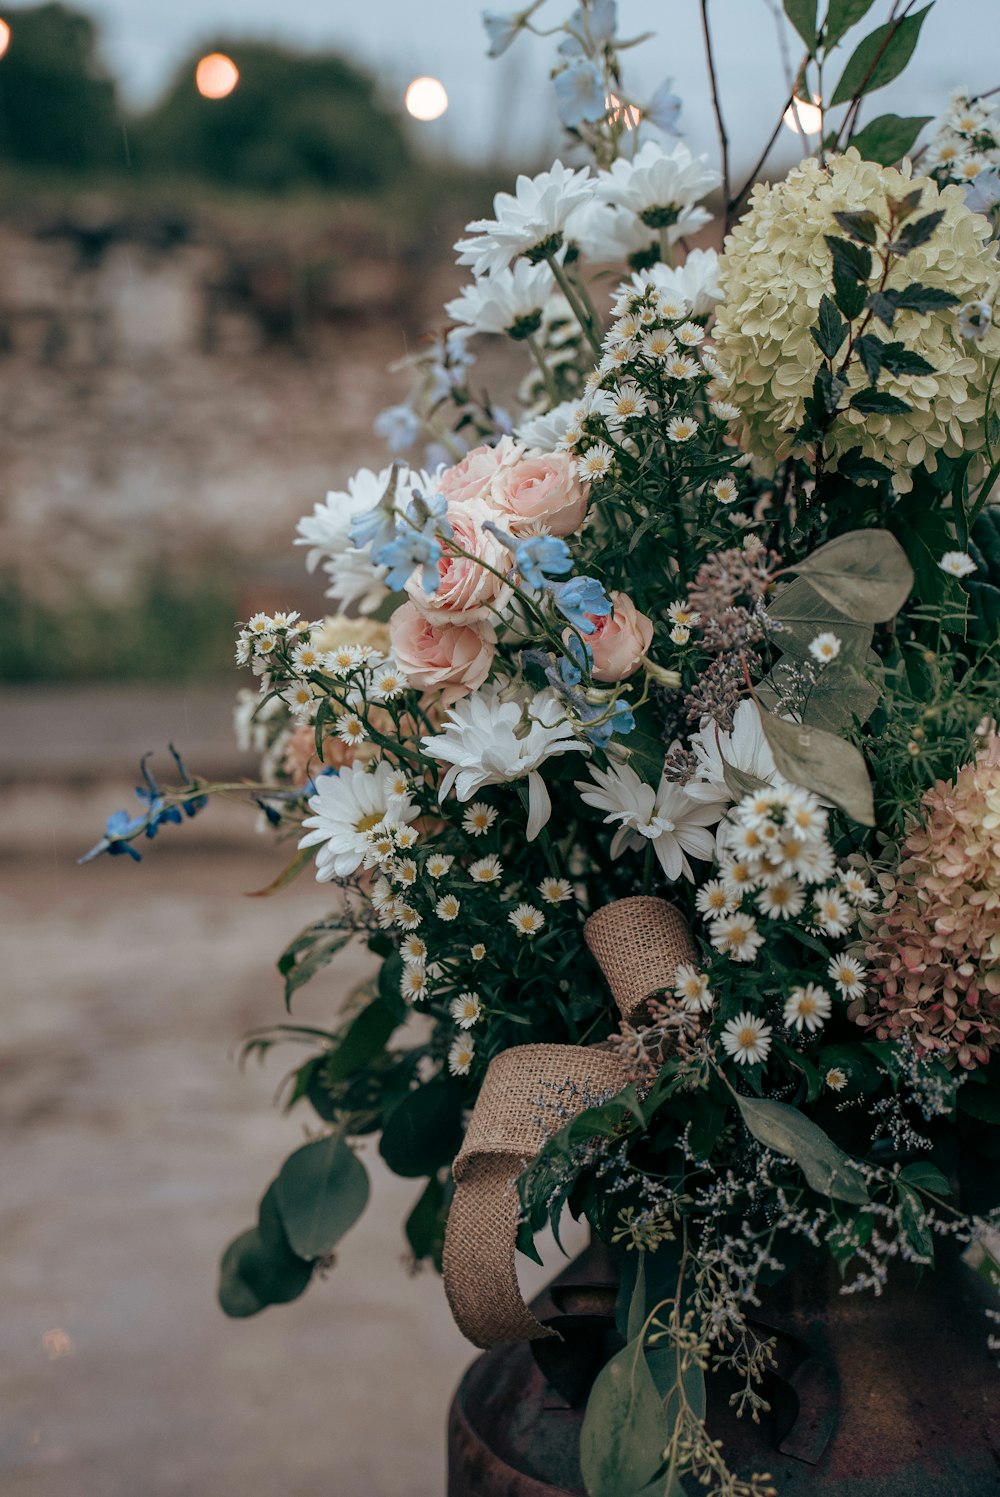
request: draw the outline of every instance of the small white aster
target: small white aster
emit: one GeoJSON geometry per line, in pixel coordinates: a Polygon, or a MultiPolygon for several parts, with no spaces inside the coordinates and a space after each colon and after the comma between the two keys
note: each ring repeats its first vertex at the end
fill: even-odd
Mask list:
{"type": "Polygon", "coordinates": [[[845,999],[854,999],[862,996],[865,990],[866,970],[857,959],[845,954],[841,954],[831,957],[828,967],[829,976],[845,999]]]}
{"type": "Polygon", "coordinates": [[[841,639],[832,632],[821,632],[809,643],[809,650],[814,659],[822,665],[831,662],[839,655],[841,648],[841,639]]]}
{"type": "Polygon", "coordinates": [[[538,891],[543,901],[549,904],[555,905],[572,898],[572,886],[569,880],[564,878],[546,877],[538,886],[538,891]]]}
{"type": "Polygon", "coordinates": [[[419,833],[416,828],[410,825],[406,825],[397,828],[395,832],[395,839],[397,847],[404,850],[410,848],[415,845],[419,838],[419,833]]]}
{"type": "Polygon", "coordinates": [[[698,433],[699,423],[691,417],[679,416],[673,416],[667,424],[666,433],[668,440],[677,443],[683,443],[689,441],[698,433]]]}
{"type": "Polygon", "coordinates": [[[471,959],[478,962],[484,959],[487,954],[487,949],[484,943],[474,943],[470,950],[471,959]]]}
{"type": "Polygon", "coordinates": [[[825,1073],[824,1080],[827,1087],[836,1092],[844,1091],[848,1084],[848,1077],[846,1072],[840,1067],[832,1067],[825,1073]]]}
{"type": "Polygon", "coordinates": [[[372,698],[377,701],[387,701],[392,700],[408,687],[408,681],[405,675],[398,667],[390,663],[379,668],[374,675],[370,689],[372,698]]]}
{"type": "Polygon", "coordinates": [[[464,1034],[455,1039],[449,1050],[447,1060],[449,1071],[454,1075],[468,1075],[475,1052],[475,1043],[471,1036],[464,1034]]]}
{"type": "Polygon", "coordinates": [[[407,886],[412,886],[416,881],[418,872],[416,863],[411,859],[401,859],[394,864],[390,871],[390,876],[394,882],[407,886]]]}
{"type": "Polygon", "coordinates": [[[685,347],[698,347],[704,340],[706,336],[705,329],[697,323],[687,321],[677,328],[676,333],[677,341],[685,347]]]}
{"type": "Polygon", "coordinates": [[[765,887],[756,895],[755,902],[760,912],[768,918],[779,919],[790,919],[801,913],[805,903],[805,894],[795,877],[787,877],[765,887]]]}
{"type": "Polygon", "coordinates": [[[678,646],[686,644],[690,638],[690,627],[678,623],[673,626],[669,633],[669,638],[671,642],[678,646]]]}
{"type": "Polygon", "coordinates": [[[427,859],[426,872],[430,878],[437,880],[445,876],[449,871],[454,861],[453,855],[433,854],[427,859]]]}
{"type": "Polygon", "coordinates": [[[695,904],[699,913],[710,918],[716,918],[733,912],[735,905],[731,891],[722,879],[713,879],[701,886],[696,893],[695,904]]]}
{"type": "Polygon", "coordinates": [[[415,1002],[427,997],[426,971],[422,965],[409,965],[404,971],[401,981],[401,994],[407,1001],[415,1002]]]}
{"type": "Polygon", "coordinates": [[[710,928],[710,939],[716,950],[729,955],[737,962],[750,962],[754,960],[759,949],[764,943],[764,937],[757,931],[756,922],[752,917],[738,913],[715,920],[710,928]]]}
{"type": "Polygon", "coordinates": [[[676,968],[674,993],[677,998],[681,1000],[685,1009],[690,1012],[707,1011],[714,1005],[714,996],[710,989],[708,976],[689,964],[681,964],[676,968]]]}
{"type": "Polygon", "coordinates": [[[738,407],[730,402],[715,400],[710,403],[710,411],[718,420],[731,421],[738,419],[741,413],[738,407]]]}
{"type": "Polygon", "coordinates": [[[484,884],[498,883],[502,877],[503,869],[500,859],[496,854],[490,854],[472,863],[469,868],[468,873],[473,882],[484,884]]]}
{"type": "Polygon", "coordinates": [[[613,429],[622,426],[627,420],[644,415],[648,408],[648,402],[638,386],[632,381],[624,381],[610,392],[611,408],[606,417],[608,427],[613,429]]]}
{"type": "Polygon", "coordinates": [[[292,651],[292,662],[297,669],[305,673],[309,673],[319,668],[322,662],[322,653],[307,641],[300,641],[292,651]]]}
{"type": "Polygon", "coordinates": [[[610,447],[603,443],[598,443],[588,449],[584,455],[579,459],[576,466],[578,475],[583,479],[591,481],[605,477],[612,468],[614,461],[614,455],[610,447]]]}
{"type": "Polygon", "coordinates": [[[667,612],[670,619],[673,624],[689,628],[696,626],[700,623],[700,614],[690,609],[685,602],[675,601],[669,605],[667,612]]]}
{"type": "Polygon", "coordinates": [[[462,820],[463,829],[472,836],[477,837],[485,835],[497,820],[497,813],[496,809],[483,802],[475,802],[465,810],[462,820]]]}
{"type": "Polygon", "coordinates": [[[520,903],[508,916],[508,922],[512,925],[519,936],[526,937],[531,937],[538,933],[545,925],[545,916],[540,910],[526,903],[520,903]]]}
{"type": "Polygon", "coordinates": [[[738,1064],[754,1065],[766,1061],[771,1045],[771,1028],[761,1019],[745,1010],[725,1024],[720,1038],[726,1051],[738,1064]]]}
{"type": "Polygon", "coordinates": [[[422,924],[422,917],[413,907],[403,903],[397,910],[396,917],[396,923],[403,929],[409,931],[417,929],[422,924]]]}
{"type": "Polygon", "coordinates": [[[695,359],[683,354],[676,354],[667,358],[665,362],[665,372],[670,378],[678,380],[687,380],[696,376],[699,372],[699,366],[695,359]]]}
{"type": "Polygon", "coordinates": [[[784,1022],[801,1033],[804,1029],[811,1033],[820,1029],[832,1011],[832,1004],[829,994],[821,987],[812,983],[793,988],[784,1006],[784,1022]]]}
{"type": "Polygon", "coordinates": [[[435,905],[435,912],[438,918],[447,922],[455,920],[460,912],[460,900],[453,894],[448,894],[441,897],[435,905]]]}
{"type": "Polygon", "coordinates": [[[474,991],[465,991],[454,999],[450,1005],[451,1016],[462,1029],[469,1029],[479,1020],[482,1014],[482,1006],[479,994],[474,991]]]}
{"type": "Polygon", "coordinates": [[[877,897],[864,877],[857,870],[850,869],[839,872],[838,876],[843,892],[853,903],[862,905],[867,907],[874,903],[877,897]]]}
{"type": "Polygon", "coordinates": [[[400,953],[405,964],[418,964],[422,965],[426,962],[427,952],[426,943],[419,937],[413,934],[408,934],[400,945],[400,953]]]}
{"type": "Polygon", "coordinates": [[[355,713],[344,713],[337,719],[335,727],[336,736],[347,745],[352,745],[365,741],[368,735],[366,727],[362,719],[355,713]]]}
{"type": "Polygon", "coordinates": [[[938,564],[941,569],[950,575],[959,578],[970,575],[977,570],[976,564],[968,553],[963,551],[951,551],[945,553],[941,558],[938,564]]]}
{"type": "Polygon", "coordinates": [[[828,888],[817,891],[814,896],[815,902],[815,923],[827,934],[834,937],[845,935],[853,922],[854,917],[848,903],[837,890],[828,888]]]}

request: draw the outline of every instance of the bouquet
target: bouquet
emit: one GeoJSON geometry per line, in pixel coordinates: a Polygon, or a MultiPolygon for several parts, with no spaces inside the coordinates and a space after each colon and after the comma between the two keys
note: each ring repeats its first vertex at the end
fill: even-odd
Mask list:
{"type": "MultiPolygon", "coordinates": [[[[839,65],[834,54],[870,4],[784,2],[804,53],[786,105],[811,151],[782,181],[732,183],[706,3],[702,5],[723,172],[677,139],[680,101],[666,82],[648,99],[629,93],[614,0],[585,0],[561,23],[553,80],[571,156],[502,194],[455,248],[471,282],[446,308],[447,326],[410,362],[411,396],[378,419],[395,452],[382,472],[363,470],[300,521],[296,542],[328,578],[329,617],[257,613],[239,629],[236,658],[256,679],[238,698],[237,732],[263,756],[260,782],[211,787],[188,775],[164,789],[146,772],[139,813],[114,815],[95,851],[138,858],[137,843],[224,793],[245,794],[292,850],[276,889],[308,870],[331,889],[331,914],[298,934],[278,960],[288,1002],[351,941],[368,947],[373,976],[333,1006],[328,1029],[279,1024],[246,1045],[304,1044],[286,1101],[312,1109],[314,1134],[285,1164],[222,1263],[220,1302],[235,1317],[299,1296],[366,1205],[362,1141],[374,1135],[388,1167],[421,1183],[404,1231],[414,1260],[442,1267],[458,1322],[478,1344],[546,1333],[519,1301],[512,1256],[567,1207],[627,1256],[626,1348],[596,1380],[584,1427],[583,1474],[592,1497],[646,1488],[678,1493],[686,1476],[715,1493],[764,1493],[767,1478],[737,1479],[704,1426],[704,1379],[723,1365],[740,1375],[739,1411],[758,1417],[772,1345],[750,1323],[758,1288],[804,1251],[836,1260],[846,1293],[881,1293],[889,1273],[933,1266],[939,1239],[988,1240],[996,1215],[968,1215],[961,1191],[1000,1139],[1000,513],[990,502],[998,476],[1000,137],[988,100],[961,93],[917,150],[927,119],[859,118],[868,96],[903,70],[927,13],[898,6],[839,65]],[[473,348],[488,335],[520,343],[527,364],[514,415],[477,389],[473,348]],[[723,253],[688,244],[713,218],[704,200],[722,205],[723,253]],[[620,1358],[632,1369],[628,1407],[612,1397],[620,1358]]],[[[541,0],[515,15],[484,15],[493,56],[540,28],[541,0]]]]}

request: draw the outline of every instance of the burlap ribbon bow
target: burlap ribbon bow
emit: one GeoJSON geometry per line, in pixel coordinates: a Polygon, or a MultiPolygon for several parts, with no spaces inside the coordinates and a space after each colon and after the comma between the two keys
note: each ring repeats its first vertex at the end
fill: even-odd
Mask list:
{"type": "MultiPolygon", "coordinates": [[[[534,1043],[509,1049],[491,1061],[453,1172],[456,1189],[447,1224],[443,1258],[444,1285],[453,1316],[466,1338],[483,1349],[503,1341],[540,1338],[557,1334],[541,1324],[529,1310],[518,1287],[515,1264],[519,1203],[516,1181],[554,1129],[546,1102],[558,1101],[562,1123],[587,1106],[622,1089],[629,1077],[625,1063],[612,1049],[534,1043]]],[[[641,1007],[652,994],[673,988],[677,966],[697,956],[685,919],[672,905],[655,898],[637,895],[608,905],[589,918],[584,927],[585,939],[604,974],[625,1020],[641,1018],[641,1007]]]]}

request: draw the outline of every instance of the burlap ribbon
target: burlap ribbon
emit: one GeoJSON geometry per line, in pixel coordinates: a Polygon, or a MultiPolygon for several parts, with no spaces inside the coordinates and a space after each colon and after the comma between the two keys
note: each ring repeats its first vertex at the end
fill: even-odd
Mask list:
{"type": "MultiPolygon", "coordinates": [[[[502,1342],[556,1335],[529,1311],[518,1286],[515,1264],[519,1203],[516,1180],[553,1132],[579,1112],[622,1089],[628,1078],[627,1066],[612,1049],[534,1043],[509,1049],[491,1061],[453,1172],[457,1187],[448,1218],[443,1257],[444,1285],[453,1316],[466,1338],[483,1348],[502,1342]]],[[[666,901],[639,895],[599,909],[586,923],[583,932],[625,1020],[641,1019],[644,1001],[658,992],[672,988],[678,964],[696,959],[696,949],[683,916],[666,901]]]]}

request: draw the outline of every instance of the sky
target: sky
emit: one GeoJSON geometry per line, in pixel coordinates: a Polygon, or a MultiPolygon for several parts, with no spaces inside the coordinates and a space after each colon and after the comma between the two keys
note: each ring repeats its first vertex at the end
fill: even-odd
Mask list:
{"type": "MultiPolygon", "coordinates": [[[[386,98],[396,104],[411,77],[427,73],[442,79],[452,105],[442,120],[412,127],[418,142],[468,160],[499,156],[514,163],[558,143],[558,126],[546,74],[553,56],[553,42],[524,35],[499,62],[487,59],[478,0],[74,0],[101,23],[105,52],[130,104],[140,108],[154,101],[190,50],[223,38],[268,38],[298,46],[339,50],[363,63],[378,77],[386,98]]],[[[875,95],[868,113],[936,114],[950,89],[966,82],[975,91],[1000,84],[1000,56],[999,0],[938,0],[924,26],[917,54],[902,80],[875,95]]],[[[720,78],[736,164],[749,165],[771,130],[786,92],[775,14],[779,0],[712,0],[720,78]]],[[[714,151],[715,138],[704,67],[698,0],[619,0],[620,34],[657,33],[655,40],[625,54],[635,95],[640,98],[668,75],[686,102],[681,124],[691,149],[714,151]]],[[[800,154],[794,135],[784,131],[776,162],[788,165],[800,154]]],[[[572,7],[572,0],[549,0],[538,17],[560,20],[572,7]]],[[[888,12],[888,0],[875,0],[869,19],[849,40],[855,40],[888,12]]],[[[520,0],[490,0],[493,10],[515,9],[520,0]]],[[[788,45],[798,63],[798,40],[789,35],[788,45]]],[[[16,5],[3,12],[14,23],[16,5]]]]}

